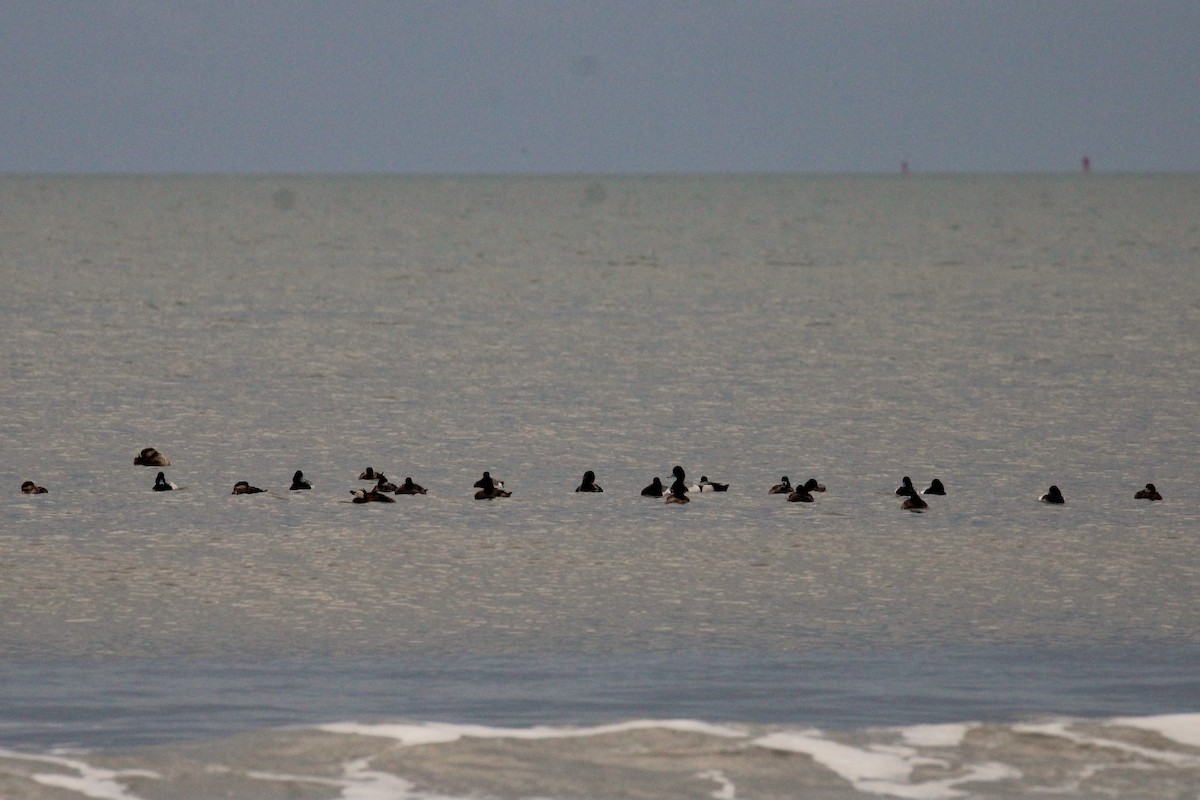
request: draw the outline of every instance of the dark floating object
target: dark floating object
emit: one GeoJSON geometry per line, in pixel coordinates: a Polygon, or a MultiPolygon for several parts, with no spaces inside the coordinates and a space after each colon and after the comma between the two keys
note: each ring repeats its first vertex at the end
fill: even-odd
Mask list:
{"type": "Polygon", "coordinates": [[[918,512],[928,508],[928,503],[918,494],[914,490],[913,494],[907,497],[902,504],[901,508],[907,510],[918,512]]]}
{"type": "Polygon", "coordinates": [[[581,485],[574,491],[579,492],[603,492],[603,489],[595,482],[596,478],[594,471],[588,470],[584,473],[581,485]]]}
{"type": "Polygon", "coordinates": [[[826,487],[818,482],[815,478],[809,478],[802,487],[805,491],[814,492],[812,491],[824,493],[826,491],[826,487]]]}
{"type": "Polygon", "coordinates": [[[929,495],[935,495],[944,496],[946,493],[944,486],[940,480],[941,479],[934,478],[928,488],[922,494],[929,495]]]}
{"type": "Polygon", "coordinates": [[[375,471],[374,471],[372,467],[368,466],[359,476],[359,480],[377,480],[377,475],[375,471]]]}
{"type": "Polygon", "coordinates": [[[480,490],[474,495],[475,499],[489,500],[497,498],[505,498],[511,496],[511,491],[506,491],[502,489],[503,481],[494,481],[488,471],[484,471],[482,478],[473,485],[480,490]]]}
{"type": "Polygon", "coordinates": [[[32,482],[27,480],[21,484],[21,491],[26,494],[42,494],[49,493],[47,489],[32,482]]]}
{"type": "Polygon", "coordinates": [[[161,467],[166,467],[171,465],[171,461],[164,455],[151,446],[142,450],[134,460],[133,465],[161,467]]]}
{"type": "Polygon", "coordinates": [[[1146,484],[1144,489],[1138,491],[1135,495],[1135,499],[1143,499],[1153,501],[1163,500],[1161,495],[1152,483],[1146,484]]]}
{"type": "Polygon", "coordinates": [[[310,490],[312,487],[310,482],[304,478],[302,471],[298,470],[294,474],[289,490],[310,490]]]}
{"type": "Polygon", "coordinates": [[[1065,504],[1065,499],[1060,490],[1056,485],[1051,485],[1047,494],[1043,495],[1040,499],[1044,502],[1052,504],[1065,504]]]}
{"type": "Polygon", "coordinates": [[[394,493],[398,487],[394,484],[387,480],[386,476],[382,473],[377,472],[376,475],[377,483],[375,487],[375,491],[384,492],[390,492],[394,493]]]}
{"type": "Polygon", "coordinates": [[[788,502],[803,502],[810,503],[814,501],[807,483],[805,485],[797,488],[788,494],[787,498],[788,502]]]}
{"type": "Polygon", "coordinates": [[[391,503],[396,502],[393,498],[374,489],[367,490],[361,489],[351,491],[354,496],[352,502],[357,504],[374,502],[391,503]]]}
{"type": "Polygon", "coordinates": [[[641,496],[660,497],[664,495],[665,488],[659,477],[656,476],[650,485],[646,486],[641,492],[641,496]]]}
{"type": "Polygon", "coordinates": [[[768,490],[768,494],[791,494],[794,490],[787,475],[782,477],[780,483],[773,486],[768,490]]]}
{"type": "Polygon", "coordinates": [[[728,490],[730,484],[726,483],[711,482],[706,476],[701,476],[699,486],[700,492],[724,492],[728,490]]]}
{"type": "Polygon", "coordinates": [[[406,477],[403,484],[399,485],[396,489],[394,493],[404,495],[427,494],[427,490],[423,487],[413,482],[412,477],[406,477]]]}
{"type": "Polygon", "coordinates": [[[247,481],[242,480],[235,483],[231,494],[235,495],[261,493],[266,490],[250,485],[247,481]]]}
{"type": "Polygon", "coordinates": [[[916,494],[916,491],[913,485],[910,477],[906,476],[902,478],[902,485],[894,491],[896,496],[912,496],[916,494]]]}
{"type": "Polygon", "coordinates": [[[173,490],[177,487],[165,479],[165,474],[161,471],[157,474],[153,490],[156,491],[168,491],[173,490]]]}

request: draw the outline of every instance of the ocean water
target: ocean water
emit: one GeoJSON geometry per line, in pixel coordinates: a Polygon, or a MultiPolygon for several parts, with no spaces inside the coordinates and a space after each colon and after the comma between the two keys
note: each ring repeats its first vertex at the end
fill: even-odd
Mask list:
{"type": "Polygon", "coordinates": [[[707,798],[1200,797],[1200,258],[1200,176],[984,176],[739,177],[0,177],[0,798],[707,798]],[[732,486],[678,507],[638,494],[676,464],[732,486]],[[390,505],[349,503],[366,465],[430,489],[390,505]],[[921,488],[937,476],[948,488],[923,514],[903,511],[893,491],[906,474],[921,488]],[[177,492],[151,492],[156,470],[131,464],[148,445],[166,453],[177,492]],[[766,494],[782,475],[827,485],[810,505],[766,494]],[[505,481],[512,498],[479,503],[471,486],[485,469],[505,481]],[[594,469],[604,494],[573,493],[585,469],[594,469]],[[315,483],[312,492],[286,491],[297,468],[315,483]],[[1052,483],[1067,496],[1063,507],[1037,502],[1052,483]],[[1151,481],[1166,499],[1151,504],[1132,495],[1151,481]],[[44,496],[19,493],[24,479],[48,487],[44,496]],[[243,478],[267,492],[232,497],[243,478]]]}

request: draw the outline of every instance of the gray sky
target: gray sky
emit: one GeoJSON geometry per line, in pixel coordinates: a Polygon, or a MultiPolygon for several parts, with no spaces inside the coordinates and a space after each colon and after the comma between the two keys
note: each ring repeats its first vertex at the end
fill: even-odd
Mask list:
{"type": "Polygon", "coordinates": [[[313,2],[273,0],[242,2],[0,0],[0,172],[893,172],[906,160],[914,171],[1074,171],[1087,153],[1096,171],[1200,171],[1200,2],[860,0],[839,2],[657,2],[653,0],[464,2],[313,2]]]}

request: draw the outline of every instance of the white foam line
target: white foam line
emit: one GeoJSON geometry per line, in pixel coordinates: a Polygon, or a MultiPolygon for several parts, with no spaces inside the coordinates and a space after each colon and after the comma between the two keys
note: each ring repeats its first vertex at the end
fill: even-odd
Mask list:
{"type": "Polygon", "coordinates": [[[1200,714],[1190,713],[1153,716],[1133,718],[1116,718],[1109,720],[1107,724],[1116,726],[1131,727],[1158,732],[1165,737],[1187,746],[1200,748],[1200,714]]]}
{"type": "Polygon", "coordinates": [[[957,747],[962,744],[968,731],[978,726],[978,723],[951,723],[932,725],[915,725],[899,729],[904,741],[913,746],[926,747],[957,747]]]}
{"type": "Polygon", "coordinates": [[[318,726],[318,730],[330,733],[362,735],[395,739],[406,746],[455,742],[464,737],[477,738],[539,739],[584,737],[640,730],[662,729],[732,738],[744,738],[747,734],[743,731],[728,727],[688,720],[639,720],[584,728],[569,727],[537,726],[526,728],[505,728],[475,725],[462,725],[438,723],[398,724],[331,723],[318,726]]]}
{"type": "Polygon", "coordinates": [[[345,763],[343,767],[345,777],[341,779],[305,775],[261,772],[249,772],[248,777],[256,780],[292,783],[303,783],[341,788],[340,800],[462,800],[451,796],[417,791],[412,783],[396,775],[370,769],[368,757],[345,763]]]}
{"type": "Polygon", "coordinates": [[[43,785],[69,790],[96,800],[143,800],[131,792],[117,780],[123,777],[135,777],[162,778],[158,773],[144,770],[128,770],[116,771],[95,767],[80,760],[51,756],[26,754],[0,748],[0,757],[55,764],[76,771],[78,776],[55,773],[36,773],[31,776],[32,780],[43,785]]]}
{"type": "Polygon", "coordinates": [[[1147,760],[1182,767],[1191,767],[1200,766],[1200,756],[1161,750],[1135,745],[1128,742],[1080,734],[1068,729],[1069,722],[1052,722],[1046,723],[1013,725],[1013,731],[1017,733],[1028,733],[1061,738],[1077,744],[1113,750],[1139,756],[1147,760]]]}
{"type": "Polygon", "coordinates": [[[820,731],[813,730],[800,733],[775,733],[754,740],[752,744],[769,749],[804,754],[849,782],[858,791],[913,800],[948,800],[965,796],[967,792],[954,788],[960,784],[974,782],[990,782],[1021,777],[1020,772],[1004,764],[990,763],[968,766],[967,773],[956,777],[911,784],[912,771],[919,765],[932,763],[944,766],[944,762],[922,757],[913,749],[901,747],[872,747],[864,749],[824,739],[820,731]]]}

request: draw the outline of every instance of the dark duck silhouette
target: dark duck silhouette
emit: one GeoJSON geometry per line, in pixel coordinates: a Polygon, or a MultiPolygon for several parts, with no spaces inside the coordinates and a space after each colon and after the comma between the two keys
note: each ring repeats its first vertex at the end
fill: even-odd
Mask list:
{"type": "Polygon", "coordinates": [[[1041,496],[1040,500],[1047,503],[1054,504],[1065,504],[1065,499],[1060,490],[1056,485],[1051,485],[1047,494],[1041,496]]]}
{"type": "Polygon", "coordinates": [[[1154,501],[1162,500],[1163,498],[1152,483],[1147,483],[1145,488],[1136,492],[1135,499],[1142,499],[1154,501]]]}
{"type": "Polygon", "coordinates": [[[583,474],[582,482],[575,492],[603,492],[603,489],[595,482],[596,478],[594,471],[588,470],[583,474]]]}
{"type": "Polygon", "coordinates": [[[479,481],[475,482],[474,487],[478,489],[475,495],[475,499],[483,499],[488,500],[498,498],[505,498],[511,496],[511,491],[506,491],[502,489],[503,481],[496,481],[490,476],[490,472],[485,471],[479,481]]]}
{"type": "Polygon", "coordinates": [[[171,462],[167,457],[154,448],[150,447],[142,450],[134,459],[134,465],[162,467],[170,466],[171,462]]]}

